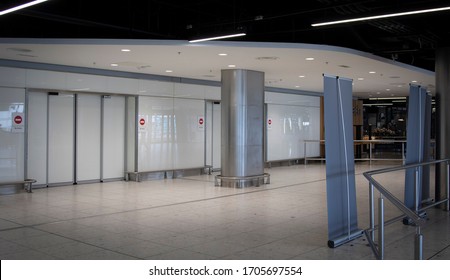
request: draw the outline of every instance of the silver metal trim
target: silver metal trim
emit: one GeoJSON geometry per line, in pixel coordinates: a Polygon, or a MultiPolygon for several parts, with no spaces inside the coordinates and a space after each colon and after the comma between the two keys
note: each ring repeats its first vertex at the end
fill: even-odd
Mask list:
{"type": "Polygon", "coordinates": [[[258,187],[265,184],[270,184],[270,174],[266,173],[265,173],[261,175],[252,176],[238,177],[233,177],[217,175],[215,177],[215,186],[235,188],[256,187],[258,187]]]}

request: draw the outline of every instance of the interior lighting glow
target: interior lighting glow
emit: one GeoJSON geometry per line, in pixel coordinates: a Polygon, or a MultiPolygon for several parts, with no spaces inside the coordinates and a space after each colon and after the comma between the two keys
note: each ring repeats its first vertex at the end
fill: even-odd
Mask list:
{"type": "Polygon", "coordinates": [[[220,53],[217,55],[222,56],[227,56],[227,54],[225,53],[220,53]]]}
{"type": "Polygon", "coordinates": [[[354,22],[371,20],[378,19],[395,17],[411,15],[426,13],[436,12],[450,10],[450,6],[445,7],[420,10],[404,12],[397,13],[383,14],[381,15],[364,17],[348,19],[344,20],[333,21],[327,22],[310,24],[314,27],[322,26],[331,25],[354,22]]]}
{"type": "Polygon", "coordinates": [[[304,60],[310,61],[313,61],[315,59],[313,57],[309,57],[304,60]]]}
{"type": "Polygon", "coordinates": [[[172,73],[174,71],[172,70],[165,70],[166,73],[172,73]]]}
{"type": "Polygon", "coordinates": [[[223,39],[230,38],[245,36],[247,34],[245,33],[238,33],[236,34],[232,34],[220,36],[204,38],[200,39],[190,40],[189,43],[194,43],[207,41],[223,39]]]}
{"type": "Polygon", "coordinates": [[[49,1],[47,0],[37,0],[35,1],[34,1],[17,6],[12,8],[1,11],[0,12],[0,16],[3,15],[16,11],[22,9],[44,2],[49,1]]]}
{"type": "Polygon", "coordinates": [[[373,71],[368,72],[371,74],[375,74],[377,72],[373,71]]]}
{"type": "Polygon", "coordinates": [[[114,63],[111,64],[112,67],[115,67],[120,66],[118,64],[114,63]]]}
{"type": "Polygon", "coordinates": [[[121,49],[122,52],[129,52],[132,50],[128,49],[121,49]]]}
{"type": "Polygon", "coordinates": [[[233,64],[227,66],[230,68],[235,68],[237,66],[235,65],[231,65],[233,64]]]}

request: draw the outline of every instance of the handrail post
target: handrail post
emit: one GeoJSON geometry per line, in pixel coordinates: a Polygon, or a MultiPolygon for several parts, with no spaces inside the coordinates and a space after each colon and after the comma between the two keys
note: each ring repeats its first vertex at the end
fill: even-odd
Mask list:
{"type": "Polygon", "coordinates": [[[304,165],[306,166],[307,165],[306,152],[306,143],[308,142],[304,141],[304,165]]]}
{"type": "Polygon", "coordinates": [[[416,167],[415,170],[415,181],[414,196],[415,202],[414,209],[418,215],[420,201],[419,200],[420,195],[419,194],[419,185],[420,187],[419,179],[420,181],[419,174],[420,174],[419,169],[421,167],[416,167]]]}
{"type": "Polygon", "coordinates": [[[369,142],[369,164],[371,164],[372,156],[372,142],[369,142]]]}
{"type": "Polygon", "coordinates": [[[403,164],[405,164],[404,150],[404,146],[405,142],[400,143],[402,144],[402,156],[403,164]]]}
{"type": "Polygon", "coordinates": [[[423,258],[423,235],[421,234],[421,230],[420,226],[417,226],[416,228],[415,243],[414,252],[415,256],[414,256],[416,260],[422,260],[423,258]]]}
{"type": "Polygon", "coordinates": [[[374,187],[372,183],[369,183],[369,198],[370,216],[370,237],[373,242],[375,241],[374,235],[375,223],[374,204],[374,187]]]}
{"type": "Polygon", "coordinates": [[[382,261],[384,258],[384,201],[383,196],[384,195],[380,194],[379,202],[379,206],[378,227],[378,247],[379,257],[382,261]]]}
{"type": "Polygon", "coordinates": [[[446,198],[447,200],[445,209],[446,211],[450,211],[450,164],[448,160],[446,163],[447,174],[446,187],[446,198]]]}

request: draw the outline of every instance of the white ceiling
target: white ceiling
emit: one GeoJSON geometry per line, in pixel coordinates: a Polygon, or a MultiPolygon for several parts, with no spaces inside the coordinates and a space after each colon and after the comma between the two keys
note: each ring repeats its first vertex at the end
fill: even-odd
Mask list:
{"type": "Polygon", "coordinates": [[[375,97],[406,96],[409,90],[409,84],[413,82],[425,87],[434,95],[435,83],[434,72],[429,71],[350,49],[320,45],[281,43],[217,42],[210,42],[191,44],[185,41],[128,40],[46,39],[0,39],[0,59],[14,60],[93,68],[198,79],[220,81],[220,69],[229,69],[229,65],[234,65],[238,68],[265,72],[265,86],[317,92],[323,92],[323,73],[354,79],[354,96],[366,98],[375,97]],[[314,57],[314,61],[306,61],[310,57],[314,57]],[[122,49],[130,49],[124,53],[122,49]],[[218,54],[228,54],[223,57],[218,54]],[[166,70],[174,71],[168,74],[166,70]],[[119,66],[110,66],[115,63],[119,66]]]}

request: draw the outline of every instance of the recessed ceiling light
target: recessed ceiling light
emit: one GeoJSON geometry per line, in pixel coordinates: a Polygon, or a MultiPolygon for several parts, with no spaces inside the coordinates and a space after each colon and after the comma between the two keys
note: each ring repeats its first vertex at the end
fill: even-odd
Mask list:
{"type": "Polygon", "coordinates": [[[224,53],[220,53],[217,55],[222,56],[227,56],[229,54],[224,53]]]}
{"type": "Polygon", "coordinates": [[[294,87],[298,88],[301,86],[297,85],[294,87]]]}
{"type": "Polygon", "coordinates": [[[386,91],[390,91],[389,87],[387,90],[386,88],[386,91]]]}
{"type": "Polygon", "coordinates": [[[121,49],[122,52],[129,52],[132,50],[128,49],[121,49]]]}
{"type": "Polygon", "coordinates": [[[312,57],[308,57],[304,59],[308,61],[312,61],[315,59],[312,57]]]}
{"type": "Polygon", "coordinates": [[[417,82],[416,80],[414,80],[410,82],[414,83],[418,83],[417,82]]]}
{"type": "Polygon", "coordinates": [[[304,75],[300,75],[299,78],[304,78],[305,76],[304,75]]]}
{"type": "Polygon", "coordinates": [[[231,64],[227,66],[230,68],[235,68],[237,66],[235,65],[231,64]]]}
{"type": "Polygon", "coordinates": [[[165,70],[166,73],[172,73],[174,71],[172,70],[165,70]]]}
{"type": "Polygon", "coordinates": [[[278,60],[279,58],[280,57],[272,56],[262,56],[260,57],[256,57],[257,60],[278,60]]]}
{"type": "Polygon", "coordinates": [[[363,81],[365,79],[361,77],[357,79],[360,81],[363,81]]]}
{"type": "Polygon", "coordinates": [[[377,72],[373,71],[368,72],[371,74],[375,74],[377,72]]]}
{"type": "Polygon", "coordinates": [[[116,63],[109,64],[113,67],[115,67],[120,66],[116,63]]]}

